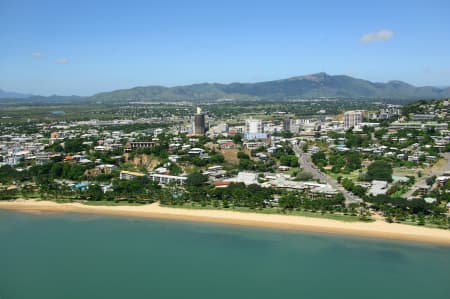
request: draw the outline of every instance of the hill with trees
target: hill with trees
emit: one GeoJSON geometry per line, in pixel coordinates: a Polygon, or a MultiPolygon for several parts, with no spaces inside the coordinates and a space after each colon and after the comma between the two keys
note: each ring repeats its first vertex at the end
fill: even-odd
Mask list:
{"type": "MultiPolygon", "coordinates": [[[[99,93],[90,97],[58,96],[42,97],[38,96],[22,97],[25,102],[61,102],[77,100],[83,100],[92,102],[108,103],[141,101],[146,102],[169,102],[192,101],[214,101],[226,99],[263,100],[288,100],[306,98],[331,98],[394,99],[401,100],[408,99],[412,100],[421,99],[450,98],[450,88],[426,87],[417,87],[401,81],[390,81],[386,83],[378,83],[343,75],[331,75],[324,73],[315,74],[271,81],[252,83],[233,83],[229,84],[211,83],[205,83],[173,87],[155,86],[144,86],[99,93]]],[[[8,101],[5,97],[0,102],[8,101]]]]}
{"type": "Polygon", "coordinates": [[[418,87],[399,81],[390,81],[386,83],[376,83],[343,75],[329,75],[324,73],[294,77],[287,79],[254,83],[233,83],[229,84],[207,83],[173,87],[154,86],[140,87],[100,93],[91,97],[92,100],[105,102],[116,101],[193,101],[215,100],[227,98],[232,99],[287,100],[292,99],[321,97],[344,98],[379,98],[412,99],[441,98],[450,97],[450,88],[424,87],[418,87]]]}

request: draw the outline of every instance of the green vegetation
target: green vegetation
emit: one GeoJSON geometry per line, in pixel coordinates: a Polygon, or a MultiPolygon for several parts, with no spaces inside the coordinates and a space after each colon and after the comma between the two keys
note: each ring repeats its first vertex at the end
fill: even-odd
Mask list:
{"type": "Polygon", "coordinates": [[[350,222],[360,222],[361,220],[360,216],[351,215],[347,210],[345,214],[344,213],[334,212],[327,212],[323,213],[319,211],[314,212],[303,210],[284,210],[280,208],[274,207],[270,207],[262,209],[253,209],[245,207],[238,207],[230,206],[226,208],[222,206],[203,205],[198,203],[192,202],[194,203],[186,203],[179,206],[167,205],[162,206],[169,207],[179,207],[191,209],[202,209],[227,210],[239,212],[246,212],[266,214],[280,214],[294,216],[299,216],[315,218],[321,218],[341,221],[350,222]]]}
{"type": "MultiPolygon", "coordinates": [[[[386,109],[399,109],[381,102],[359,99],[298,100],[289,98],[296,93],[295,87],[304,80],[266,82],[269,94],[283,85],[283,95],[261,101],[260,86],[252,84],[236,85],[202,84],[185,88],[142,88],[98,95],[95,105],[89,100],[78,106],[70,102],[39,103],[34,110],[6,101],[0,112],[2,143],[7,149],[0,153],[0,174],[0,199],[29,198],[51,199],[59,202],[78,201],[103,205],[140,204],[159,201],[167,205],[187,206],[288,213],[305,213],[354,217],[363,220],[370,219],[369,208],[382,212],[387,221],[444,227],[448,221],[445,216],[445,208],[450,199],[448,189],[427,170],[439,159],[443,151],[450,151],[444,128],[399,129],[391,124],[398,112],[381,117],[386,109]],[[296,190],[304,188],[298,181],[308,181],[321,175],[312,174],[317,171],[336,179],[345,189],[364,200],[361,205],[345,207],[342,195],[322,195],[309,191],[300,192],[257,185],[232,184],[227,187],[223,179],[235,176],[240,171],[253,172],[259,183],[265,186],[276,186],[279,182],[273,178],[290,180],[296,190]],[[172,96],[197,100],[202,95],[202,100],[232,94],[233,101],[203,103],[202,108],[208,112],[212,132],[219,128],[221,135],[191,136],[187,128],[195,109],[191,103],[170,103],[152,104],[140,102],[141,98],[150,101],[172,96]],[[258,147],[248,151],[242,132],[245,121],[250,118],[262,119],[266,128],[277,130],[289,120],[290,131],[274,132],[268,140],[258,140],[258,147]],[[161,186],[136,173],[136,179],[119,180],[119,173],[123,170],[144,173],[154,172],[188,176],[183,186],[166,184],[161,186]],[[344,131],[339,123],[342,111],[362,109],[372,110],[363,121],[369,122],[380,115],[380,126],[368,125],[344,131]],[[318,170],[302,171],[293,144],[297,144],[306,157],[312,152],[311,158],[318,170]],[[417,198],[410,200],[403,199],[414,186],[414,178],[422,176],[433,190],[413,193],[417,198]],[[375,197],[367,194],[372,180],[388,181],[387,194],[375,197]],[[392,175],[394,173],[411,176],[409,182],[401,181],[393,182],[392,175]],[[73,120],[89,120],[100,119],[99,126],[91,126],[73,120]],[[232,150],[219,145],[219,139],[233,140],[232,150]],[[189,148],[202,148],[203,153],[189,153],[189,148]],[[149,142],[136,149],[132,141],[149,142]],[[118,94],[125,97],[123,103],[114,98],[118,94]],[[337,115],[333,122],[324,116],[337,115]],[[23,143],[23,148],[16,148],[16,142],[23,143]],[[229,126],[229,135],[221,128],[229,126]]],[[[446,114],[448,102],[432,101],[408,105],[403,112],[406,117],[412,117],[414,113],[436,113],[436,122],[449,122],[446,114]]],[[[327,83],[343,78],[318,73],[317,78],[327,83]]]]}
{"type": "Polygon", "coordinates": [[[390,182],[392,182],[392,177],[393,171],[392,167],[389,163],[382,161],[376,161],[371,164],[368,167],[366,175],[366,179],[369,180],[384,180],[390,182]]]}
{"type": "MultiPolygon", "coordinates": [[[[335,173],[341,173],[339,172],[348,173],[361,168],[361,157],[360,153],[356,152],[341,152],[335,151],[330,154],[328,160],[329,164],[333,166],[331,171],[335,173]]],[[[319,160],[319,164],[324,162],[319,160]]]]}
{"type": "Polygon", "coordinates": [[[254,99],[283,99],[307,97],[345,97],[402,98],[435,97],[445,96],[445,90],[439,90],[415,87],[399,81],[375,84],[367,81],[340,75],[332,76],[325,73],[319,73],[303,77],[299,77],[282,80],[254,83],[236,83],[230,84],[206,83],[169,88],[160,86],[137,87],[130,89],[99,93],[89,99],[93,101],[116,102],[125,100],[132,101],[181,101],[216,100],[221,98],[254,99]]]}
{"type": "Polygon", "coordinates": [[[318,166],[319,167],[323,167],[327,165],[328,161],[326,155],[323,151],[320,151],[313,154],[312,154],[311,158],[314,164],[318,166]]]}

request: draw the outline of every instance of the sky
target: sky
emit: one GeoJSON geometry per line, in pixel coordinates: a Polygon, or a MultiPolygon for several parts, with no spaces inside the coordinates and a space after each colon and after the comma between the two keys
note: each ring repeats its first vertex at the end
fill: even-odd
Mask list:
{"type": "Polygon", "coordinates": [[[0,89],[11,91],[44,95],[91,95],[99,92],[139,86],[157,85],[172,86],[206,82],[252,82],[273,80],[320,72],[343,74],[378,82],[401,80],[416,85],[450,86],[450,1],[393,1],[283,1],[234,1],[175,1],[171,0],[155,1],[72,0],[44,1],[0,0],[0,89]]]}

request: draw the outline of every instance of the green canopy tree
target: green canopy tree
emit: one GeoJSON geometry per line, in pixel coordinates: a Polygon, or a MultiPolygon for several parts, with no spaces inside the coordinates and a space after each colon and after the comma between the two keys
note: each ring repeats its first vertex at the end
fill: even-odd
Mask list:
{"type": "Polygon", "coordinates": [[[195,172],[193,173],[192,173],[187,176],[186,183],[187,186],[198,187],[203,185],[203,184],[207,182],[208,178],[206,175],[204,175],[199,172],[195,172]]]}
{"type": "Polygon", "coordinates": [[[384,180],[390,182],[392,182],[392,177],[393,171],[392,166],[388,163],[384,161],[376,161],[374,162],[368,166],[367,174],[366,175],[368,180],[384,180]]]}

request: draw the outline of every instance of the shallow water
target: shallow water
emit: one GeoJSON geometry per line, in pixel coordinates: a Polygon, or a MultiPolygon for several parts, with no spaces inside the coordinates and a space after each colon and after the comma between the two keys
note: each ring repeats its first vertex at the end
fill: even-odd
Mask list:
{"type": "Polygon", "coordinates": [[[211,224],[75,214],[47,214],[37,215],[6,211],[0,211],[0,299],[31,298],[78,298],[304,298],[450,298],[450,247],[317,234],[270,230],[211,224]]]}

